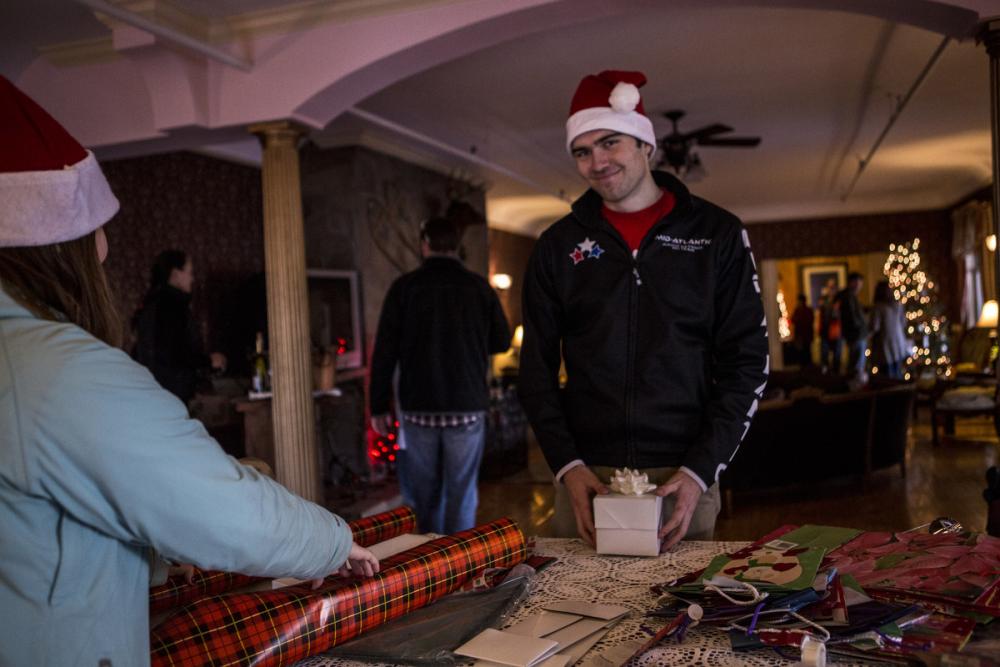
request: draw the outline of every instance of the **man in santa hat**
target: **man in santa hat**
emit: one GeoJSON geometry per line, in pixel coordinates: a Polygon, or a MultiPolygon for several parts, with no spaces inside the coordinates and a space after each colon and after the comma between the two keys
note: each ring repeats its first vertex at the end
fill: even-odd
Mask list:
{"type": "Polygon", "coordinates": [[[178,399],[158,385],[150,373],[117,347],[122,332],[101,263],[109,252],[103,228],[119,208],[95,157],[39,106],[0,75],[0,629],[0,665],[149,665],[149,586],[163,559],[261,576],[313,579],[338,571],[350,559],[352,572],[371,576],[379,567],[373,554],[353,543],[351,530],[343,520],[227,456],[178,399]]]}
{"type": "Polygon", "coordinates": [[[629,467],[647,473],[664,502],[661,549],[666,550],[683,538],[711,539],[719,506],[718,475],[735,455],[764,390],[768,369],[766,328],[753,257],[741,222],[728,212],[693,195],[673,175],[649,169],[657,142],[639,92],[647,78],[640,72],[606,71],[585,77],[576,89],[566,126],[566,146],[589,190],[573,203],[571,213],[551,226],[538,240],[526,273],[523,297],[524,329],[519,388],[522,401],[557,483],[555,532],[569,536],[575,531],[592,545],[596,541],[591,498],[609,492],[604,483],[617,468],[629,467]],[[564,390],[559,385],[560,359],[565,363],[567,379],[564,390]]]}

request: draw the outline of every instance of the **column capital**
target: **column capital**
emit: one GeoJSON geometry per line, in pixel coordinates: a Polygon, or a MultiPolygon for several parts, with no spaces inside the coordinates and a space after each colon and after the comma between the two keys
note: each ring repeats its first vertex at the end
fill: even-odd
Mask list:
{"type": "Polygon", "coordinates": [[[299,138],[305,134],[309,128],[302,124],[291,120],[277,120],[251,124],[247,128],[249,132],[257,136],[264,148],[280,145],[296,146],[299,138]]]}
{"type": "Polygon", "coordinates": [[[980,29],[977,38],[979,42],[983,43],[989,55],[994,58],[1000,57],[1000,19],[987,20],[980,24],[980,29]]]}

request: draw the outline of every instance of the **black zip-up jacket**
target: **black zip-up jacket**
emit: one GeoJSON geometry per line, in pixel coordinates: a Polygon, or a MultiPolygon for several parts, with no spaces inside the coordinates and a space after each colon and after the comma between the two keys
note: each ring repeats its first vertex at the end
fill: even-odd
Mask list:
{"type": "Polygon", "coordinates": [[[371,366],[370,407],[372,415],[388,414],[392,395],[392,379],[397,363],[400,369],[399,390],[400,407],[404,412],[455,413],[483,411],[488,407],[487,370],[489,355],[503,352],[509,347],[510,330],[496,294],[483,277],[466,269],[458,259],[447,257],[428,257],[419,268],[398,278],[391,286],[386,296],[380,317],[371,366]]]}
{"type": "Polygon", "coordinates": [[[523,295],[524,331],[519,384],[520,397],[550,467],[555,473],[577,458],[588,464],[636,468],[685,466],[709,487],[735,454],[762,396],[768,371],[766,326],[756,270],[745,229],[735,216],[693,195],[671,175],[654,171],[656,183],[674,194],[676,206],[648,232],[634,257],[619,233],[602,217],[600,196],[591,189],[573,204],[571,212],[541,235],[528,265],[523,295]],[[560,351],[565,362],[568,381],[562,391],[559,387],[560,351]]]}

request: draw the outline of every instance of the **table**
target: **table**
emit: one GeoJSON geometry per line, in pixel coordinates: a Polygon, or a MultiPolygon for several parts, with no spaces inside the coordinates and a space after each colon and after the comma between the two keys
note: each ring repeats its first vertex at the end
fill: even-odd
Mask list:
{"type": "MultiPolygon", "coordinates": [[[[365,428],[363,384],[360,377],[345,374],[337,379],[341,384],[333,389],[313,391],[316,443],[319,454],[324,484],[338,485],[343,478],[362,474],[368,467],[365,428]]],[[[242,414],[245,456],[259,458],[274,467],[275,463],[271,392],[265,392],[235,399],[233,403],[236,412],[242,414]]]]}
{"type": "MultiPolygon", "coordinates": [[[[706,565],[715,555],[731,552],[746,546],[748,542],[683,542],[671,552],[656,558],[598,556],[590,547],[575,539],[536,538],[536,552],[542,555],[559,557],[557,561],[538,574],[535,589],[524,604],[512,615],[509,625],[539,610],[542,604],[558,600],[580,599],[600,601],[629,607],[633,612],[620,622],[588,653],[587,658],[609,647],[636,640],[645,640],[663,625],[661,620],[644,618],[643,614],[654,606],[655,597],[649,590],[651,584],[665,582],[706,565]]],[[[726,633],[711,627],[699,627],[689,632],[682,644],[669,642],[647,653],[637,664],[646,666],[709,665],[723,666],[738,665],[794,665],[794,661],[784,660],[771,649],[737,654],[732,653],[726,633]]],[[[362,667],[370,664],[318,656],[298,662],[296,667],[362,667]]]]}

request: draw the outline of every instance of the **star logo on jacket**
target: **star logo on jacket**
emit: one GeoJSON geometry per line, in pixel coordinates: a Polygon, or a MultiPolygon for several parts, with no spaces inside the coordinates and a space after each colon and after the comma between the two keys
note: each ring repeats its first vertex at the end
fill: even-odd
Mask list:
{"type": "Polygon", "coordinates": [[[587,237],[583,242],[579,243],[569,255],[573,259],[574,265],[578,264],[588,258],[598,259],[605,251],[601,248],[597,242],[593,241],[587,237]]]}

